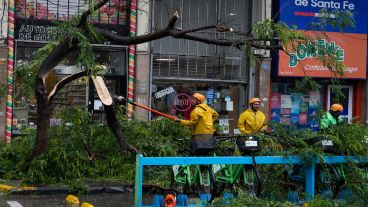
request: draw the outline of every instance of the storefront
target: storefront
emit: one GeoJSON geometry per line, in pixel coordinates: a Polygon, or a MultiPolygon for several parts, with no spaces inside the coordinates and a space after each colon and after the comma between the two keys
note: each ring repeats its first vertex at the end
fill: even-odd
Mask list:
{"type": "Polygon", "coordinates": [[[202,83],[175,81],[166,82],[160,81],[154,81],[152,87],[152,107],[156,109],[183,119],[189,119],[192,110],[191,103],[191,95],[196,92],[198,92],[206,96],[206,103],[220,114],[218,123],[222,134],[233,134],[235,129],[237,128],[237,122],[239,114],[242,112],[239,103],[244,102],[239,99],[245,99],[244,94],[244,86],[240,84],[236,84],[220,83],[216,84],[212,83],[202,83]]]}
{"type": "Polygon", "coordinates": [[[299,128],[311,128],[317,130],[319,125],[319,117],[327,110],[328,110],[333,103],[343,104],[344,110],[341,115],[346,123],[350,123],[354,121],[359,121],[360,113],[362,109],[360,104],[362,95],[362,81],[353,81],[345,80],[344,85],[339,85],[338,94],[334,91],[334,87],[332,83],[328,83],[328,80],[324,79],[325,80],[316,80],[322,87],[318,90],[306,90],[296,89],[295,80],[287,81],[274,81],[272,84],[272,91],[270,99],[271,116],[270,117],[271,121],[287,125],[293,125],[299,128]]]}
{"type": "MultiPolygon", "coordinates": [[[[246,102],[248,97],[246,93],[248,85],[249,69],[250,65],[245,52],[233,47],[224,47],[187,40],[168,37],[152,42],[151,61],[151,77],[152,83],[150,100],[152,108],[188,119],[191,110],[190,105],[190,96],[195,92],[199,92],[206,96],[206,103],[220,113],[219,123],[224,134],[233,134],[237,126],[237,121],[240,114],[247,106],[246,102]]],[[[226,26],[230,27],[239,32],[245,32],[249,31],[251,23],[252,5],[251,1],[235,0],[205,0],[201,1],[169,0],[153,1],[152,30],[165,27],[171,15],[170,11],[179,10],[180,17],[176,25],[184,30],[202,27],[208,25],[215,25],[221,22],[226,22],[226,26]]],[[[199,37],[232,39],[243,38],[237,33],[226,33],[220,32],[215,29],[209,29],[191,34],[199,37]]]]}
{"type": "Polygon", "coordinates": [[[330,3],[322,4],[309,4],[306,0],[302,5],[295,1],[279,0],[275,5],[279,13],[279,20],[291,26],[296,25],[299,30],[303,30],[303,32],[315,40],[305,44],[301,43],[288,53],[280,52],[274,61],[273,65],[276,70],[272,76],[272,92],[270,96],[271,102],[270,106],[271,112],[271,120],[280,123],[288,125],[294,125],[302,128],[307,127],[317,130],[319,125],[318,117],[324,112],[330,108],[333,103],[338,103],[343,105],[344,109],[342,116],[346,122],[350,123],[355,120],[360,121],[362,109],[361,100],[363,93],[363,84],[366,79],[367,49],[367,15],[365,11],[368,7],[368,3],[364,1],[334,1],[335,8],[341,11],[349,11],[354,14],[354,19],[356,23],[355,27],[344,28],[341,32],[340,28],[323,25],[323,29],[318,23],[323,17],[321,9],[325,9],[329,12],[332,12],[328,17],[331,21],[337,18],[333,14],[333,10],[329,7],[330,3]],[[322,88],[314,91],[296,90],[296,82],[305,76],[313,78],[322,88]],[[344,64],[344,71],[342,76],[322,62],[323,57],[333,56],[335,61],[344,64]],[[335,84],[337,80],[340,84],[335,84]]]}
{"type": "MultiPolygon", "coordinates": [[[[49,41],[55,40],[55,22],[60,22],[72,19],[88,9],[88,5],[83,1],[67,1],[61,0],[56,3],[47,0],[35,2],[30,0],[23,0],[21,1],[16,1],[15,20],[15,38],[14,51],[15,55],[14,66],[15,70],[23,65],[28,63],[34,59],[36,50],[43,46],[49,41]]],[[[94,49],[97,61],[107,69],[102,73],[106,79],[107,86],[112,94],[126,96],[127,92],[127,46],[110,45],[108,41],[103,44],[93,44],[92,47],[94,49]]],[[[69,84],[55,96],[53,103],[56,109],[65,106],[83,106],[87,107],[92,111],[97,112],[102,110],[102,104],[97,96],[92,84],[89,84],[89,79],[81,79],[69,84]]],[[[129,29],[127,9],[127,1],[122,0],[118,1],[112,1],[107,5],[103,7],[90,18],[94,25],[114,32],[120,35],[128,35],[129,29]]],[[[34,102],[21,97],[14,100],[13,129],[13,134],[19,133],[19,129],[26,125],[30,127],[36,127],[35,113],[37,107],[34,102]]],[[[62,63],[55,67],[53,81],[55,82],[69,75],[77,72],[81,70],[83,66],[75,64],[78,54],[70,54],[62,63]]]]}

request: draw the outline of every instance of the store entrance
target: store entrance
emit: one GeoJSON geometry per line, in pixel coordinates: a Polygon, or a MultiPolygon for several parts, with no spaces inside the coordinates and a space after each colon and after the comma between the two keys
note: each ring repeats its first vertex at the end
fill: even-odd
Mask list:
{"type": "Polygon", "coordinates": [[[352,119],[353,111],[352,107],[353,105],[353,86],[344,85],[340,86],[339,85],[340,91],[341,92],[337,92],[333,90],[333,86],[329,84],[328,89],[327,107],[329,111],[331,105],[335,103],[339,103],[339,104],[343,105],[344,109],[341,115],[345,122],[350,123],[351,123],[352,119]]]}

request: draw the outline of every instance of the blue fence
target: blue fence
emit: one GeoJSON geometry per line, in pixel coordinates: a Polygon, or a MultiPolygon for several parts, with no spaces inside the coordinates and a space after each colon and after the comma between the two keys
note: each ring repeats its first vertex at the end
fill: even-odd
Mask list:
{"type": "MultiPolygon", "coordinates": [[[[141,155],[136,155],[135,194],[134,207],[143,207],[142,200],[143,170],[144,166],[152,166],[175,165],[194,165],[217,164],[253,164],[253,159],[249,156],[243,156],[207,157],[144,157],[141,155]]],[[[297,156],[256,156],[255,161],[257,165],[265,164],[269,165],[284,164],[299,164],[303,163],[301,159],[297,156]]],[[[315,164],[321,162],[317,160],[305,166],[306,184],[305,189],[306,191],[307,199],[313,198],[315,194],[314,190],[315,172],[315,164]]],[[[347,162],[366,163],[368,162],[368,157],[340,156],[324,156],[324,162],[332,164],[335,163],[343,163],[347,162]]]]}

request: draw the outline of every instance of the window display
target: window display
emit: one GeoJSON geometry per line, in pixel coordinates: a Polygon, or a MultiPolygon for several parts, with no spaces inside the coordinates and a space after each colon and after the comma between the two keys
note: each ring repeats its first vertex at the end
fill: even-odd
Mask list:
{"type": "MultiPolygon", "coordinates": [[[[219,121],[221,126],[220,129],[222,129],[221,133],[226,134],[232,133],[236,126],[239,113],[238,104],[239,106],[239,88],[241,85],[215,84],[217,85],[203,83],[199,84],[191,83],[176,83],[154,82],[152,86],[152,108],[159,111],[185,119],[189,119],[192,108],[191,105],[192,104],[191,95],[195,92],[199,92],[206,96],[206,104],[216,110],[220,114],[219,121]]],[[[240,109],[241,112],[244,109],[240,109]]]]}
{"type": "Polygon", "coordinates": [[[318,114],[322,104],[321,99],[321,92],[317,91],[310,91],[307,93],[303,93],[295,91],[293,84],[280,84],[276,83],[272,85],[271,104],[271,121],[282,124],[287,125],[295,126],[299,128],[312,128],[313,130],[317,130],[319,125],[318,114]]]}

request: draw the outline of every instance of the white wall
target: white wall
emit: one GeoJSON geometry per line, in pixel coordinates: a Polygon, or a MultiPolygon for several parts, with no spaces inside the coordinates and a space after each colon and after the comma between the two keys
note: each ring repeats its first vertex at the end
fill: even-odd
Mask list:
{"type": "MultiPolygon", "coordinates": [[[[136,56],[135,65],[136,69],[135,76],[135,102],[146,106],[150,106],[150,89],[151,85],[150,76],[151,67],[150,66],[151,59],[150,58],[150,42],[136,45],[136,56]]],[[[143,35],[150,32],[150,0],[137,0],[137,25],[136,36],[143,35]]],[[[145,110],[135,107],[135,118],[142,120],[149,120],[149,112],[145,110]]]]}

